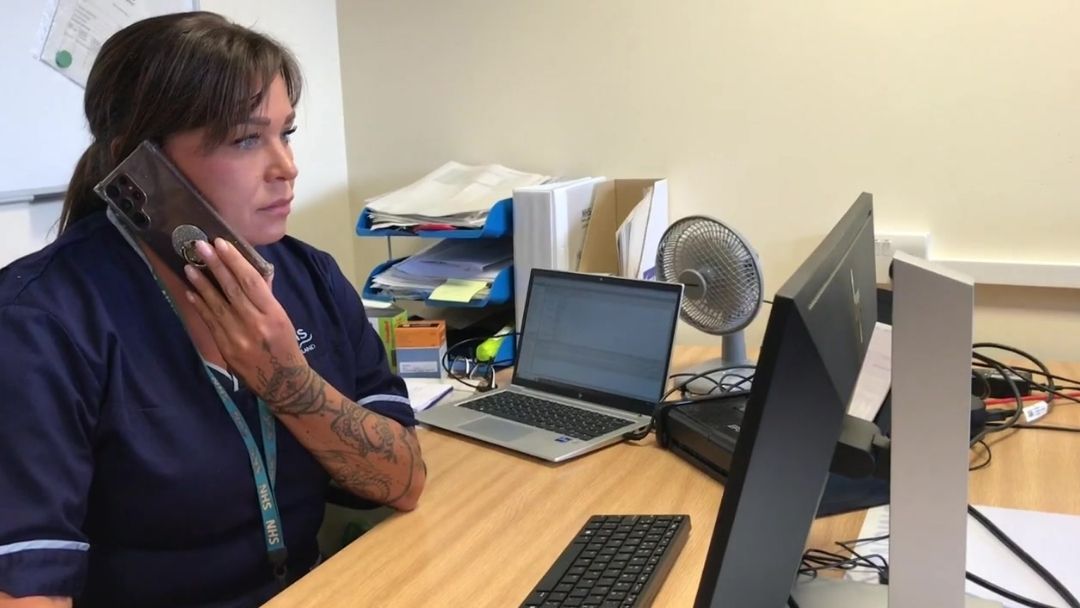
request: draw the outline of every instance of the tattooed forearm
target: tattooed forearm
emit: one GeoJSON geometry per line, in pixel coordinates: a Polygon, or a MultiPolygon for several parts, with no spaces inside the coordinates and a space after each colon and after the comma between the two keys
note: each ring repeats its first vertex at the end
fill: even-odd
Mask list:
{"type": "Polygon", "coordinates": [[[260,370],[258,392],[278,418],[319,461],[337,483],[356,495],[405,510],[414,508],[426,481],[426,469],[415,432],[392,419],[372,411],[346,397],[305,364],[301,366],[284,365],[277,358],[271,357],[272,367],[266,374],[260,370]]]}
{"type": "Polygon", "coordinates": [[[322,464],[334,481],[351,492],[368,499],[384,504],[390,502],[392,483],[388,475],[384,474],[367,464],[353,453],[336,450],[314,451],[314,455],[322,464]]]}
{"type": "Polygon", "coordinates": [[[337,450],[314,451],[313,453],[336,482],[354,494],[385,504],[393,504],[415,490],[414,484],[426,476],[426,467],[422,460],[419,445],[412,430],[402,428],[398,433],[399,445],[405,448],[402,459],[406,473],[404,480],[396,480],[385,472],[371,460],[349,451],[337,450]]]}
{"type": "MultiPolygon", "coordinates": [[[[426,480],[427,469],[426,464],[423,460],[418,440],[413,429],[401,427],[400,432],[401,443],[406,446],[407,452],[408,478],[401,491],[397,496],[393,497],[386,502],[390,503],[395,502],[414,490],[414,485],[418,479],[426,480]]],[[[418,482],[423,484],[423,481],[418,482]]]]}
{"type": "MultiPolygon", "coordinates": [[[[285,364],[270,352],[270,369],[265,371],[260,367],[257,391],[274,413],[295,416],[318,413],[326,409],[328,405],[325,381],[302,360],[297,364],[285,364]]],[[[268,344],[263,346],[269,351],[268,344]]]]}
{"type": "Polygon", "coordinates": [[[393,463],[397,462],[395,439],[388,419],[376,415],[359,405],[350,402],[341,404],[340,412],[331,424],[331,428],[344,444],[356,449],[361,456],[379,456],[393,463]]]}

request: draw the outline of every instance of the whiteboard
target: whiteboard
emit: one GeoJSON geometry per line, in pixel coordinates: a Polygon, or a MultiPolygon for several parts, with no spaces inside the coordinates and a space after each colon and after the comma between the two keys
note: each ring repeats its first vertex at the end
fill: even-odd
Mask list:
{"type": "Polygon", "coordinates": [[[5,89],[0,96],[0,120],[7,135],[5,145],[0,146],[0,199],[4,193],[24,190],[61,189],[66,187],[78,158],[91,141],[82,107],[84,89],[37,59],[33,48],[41,43],[40,31],[45,25],[42,19],[50,0],[19,0],[5,3],[3,17],[0,21],[0,81],[5,89]]]}
{"type": "Polygon", "coordinates": [[[0,113],[9,144],[0,148],[0,203],[18,192],[54,192],[65,188],[79,157],[91,141],[83,113],[83,82],[102,42],[122,27],[152,15],[198,8],[196,0],[50,0],[21,0],[8,3],[0,25],[0,81],[5,89],[0,97],[0,113]],[[68,68],[65,75],[38,59],[47,34],[49,41],[43,56],[68,68]]]}

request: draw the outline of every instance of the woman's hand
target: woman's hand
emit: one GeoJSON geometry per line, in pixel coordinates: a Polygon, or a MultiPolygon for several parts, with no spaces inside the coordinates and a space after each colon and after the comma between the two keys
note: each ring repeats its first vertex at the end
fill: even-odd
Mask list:
{"type": "Polygon", "coordinates": [[[220,286],[218,290],[202,272],[189,266],[184,269],[195,290],[186,296],[207,326],[228,366],[257,394],[265,400],[269,408],[336,481],[355,494],[405,511],[415,508],[426,481],[426,470],[415,432],[390,418],[368,409],[339,392],[308,366],[295,337],[294,327],[261,275],[229,244],[218,238],[212,248],[204,243],[197,244],[198,253],[220,286]]]}
{"type": "Polygon", "coordinates": [[[212,247],[202,240],[196,244],[197,251],[218,284],[220,290],[198,269],[188,264],[184,270],[195,291],[188,291],[186,295],[206,325],[227,365],[258,395],[271,405],[291,402],[309,389],[313,372],[309,367],[296,340],[294,326],[272,292],[268,283],[242,255],[227,241],[218,237],[212,247]]]}

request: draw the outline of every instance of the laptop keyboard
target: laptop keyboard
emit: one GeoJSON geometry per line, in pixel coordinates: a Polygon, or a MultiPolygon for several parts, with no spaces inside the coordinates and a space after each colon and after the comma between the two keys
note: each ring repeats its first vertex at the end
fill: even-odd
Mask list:
{"type": "Polygon", "coordinates": [[[460,405],[463,407],[582,440],[589,440],[632,424],[627,420],[508,391],[504,391],[460,405]]]}
{"type": "Polygon", "coordinates": [[[689,535],[690,521],[689,515],[593,515],[545,574],[522,605],[523,608],[600,607],[625,608],[650,606],[689,535]]]}

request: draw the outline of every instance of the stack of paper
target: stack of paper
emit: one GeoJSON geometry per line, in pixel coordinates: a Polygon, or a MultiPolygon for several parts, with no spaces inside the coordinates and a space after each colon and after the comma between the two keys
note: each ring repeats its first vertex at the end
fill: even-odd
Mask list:
{"type": "Polygon", "coordinates": [[[394,265],[372,278],[372,286],[396,298],[415,299],[425,299],[429,297],[449,301],[467,302],[473,299],[486,297],[490,292],[490,286],[499,274],[513,263],[513,244],[505,239],[476,239],[460,240],[447,239],[438,242],[394,265]]]}
{"type": "Polygon", "coordinates": [[[475,228],[483,226],[492,205],[496,202],[510,197],[514,189],[544,183],[550,176],[522,172],[499,165],[472,166],[454,162],[448,162],[419,180],[403,188],[366,200],[366,207],[371,217],[372,229],[405,228],[431,224],[450,227],[475,228]]]}

